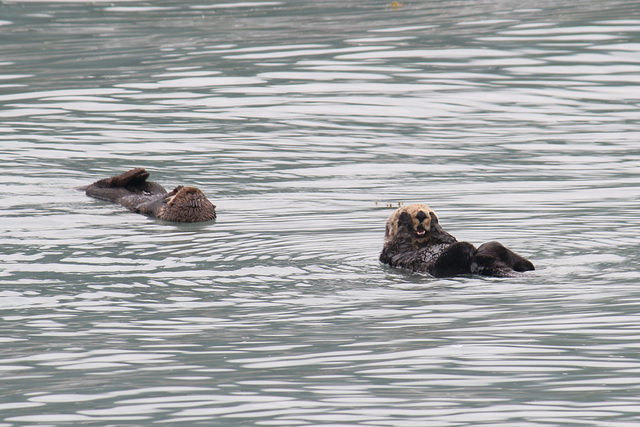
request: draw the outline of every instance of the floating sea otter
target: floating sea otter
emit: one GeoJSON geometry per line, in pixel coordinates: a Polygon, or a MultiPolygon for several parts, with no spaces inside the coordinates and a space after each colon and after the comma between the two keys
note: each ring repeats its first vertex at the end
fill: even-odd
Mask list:
{"type": "Polygon", "coordinates": [[[216,219],[215,207],[200,190],[194,187],[178,186],[169,193],[160,184],[147,180],[149,173],[143,168],[136,168],[117,176],[100,180],[86,187],[79,188],[86,191],[86,195],[100,199],[118,203],[134,212],[157,217],[163,220],[177,222],[201,222],[216,219]]]}
{"type": "Polygon", "coordinates": [[[474,274],[502,277],[516,276],[525,271],[534,270],[534,266],[530,261],[508,249],[498,242],[485,243],[476,249],[471,243],[458,241],[451,235],[442,229],[435,214],[428,206],[421,204],[400,207],[387,219],[384,246],[379,259],[390,266],[404,268],[414,271],[428,273],[436,277],[448,277],[457,275],[474,274]]]}

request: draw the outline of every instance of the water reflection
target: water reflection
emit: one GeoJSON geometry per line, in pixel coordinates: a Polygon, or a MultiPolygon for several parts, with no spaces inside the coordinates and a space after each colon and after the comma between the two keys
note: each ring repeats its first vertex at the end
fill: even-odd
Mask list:
{"type": "Polygon", "coordinates": [[[155,423],[290,425],[555,425],[571,423],[630,426],[637,415],[637,220],[638,195],[637,56],[635,2],[617,1],[606,6],[569,1],[541,3],[524,10],[502,2],[405,4],[395,9],[386,3],[313,3],[255,2],[216,4],[168,3],[149,5],[133,3],[3,3],[0,85],[0,134],[3,262],[0,271],[0,307],[4,401],[0,406],[4,424],[155,423]],[[377,262],[386,218],[397,203],[426,202],[434,208],[445,228],[460,239],[477,243],[497,239],[535,261],[537,271],[519,280],[466,277],[439,280],[385,268],[377,262]],[[87,197],[73,188],[136,166],[145,166],[159,183],[198,185],[219,207],[217,222],[170,225],[87,197]]]}

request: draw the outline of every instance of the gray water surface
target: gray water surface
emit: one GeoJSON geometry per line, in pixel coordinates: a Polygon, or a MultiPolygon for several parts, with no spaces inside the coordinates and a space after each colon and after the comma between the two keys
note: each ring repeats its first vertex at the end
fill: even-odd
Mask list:
{"type": "Polygon", "coordinates": [[[640,420],[640,278],[638,253],[640,177],[640,9],[635,1],[517,1],[344,2],[270,1],[215,3],[169,0],[153,2],[2,2],[0,12],[0,427],[30,425],[507,426],[636,426],[640,420]],[[472,276],[441,280],[388,268],[378,263],[386,219],[399,203],[429,203],[448,232],[475,245],[495,239],[532,260],[538,269],[522,277],[501,279],[472,276]],[[160,184],[199,186],[218,207],[218,221],[199,224],[174,224],[151,219],[86,196],[75,188],[135,167],[145,167],[160,184]]]}

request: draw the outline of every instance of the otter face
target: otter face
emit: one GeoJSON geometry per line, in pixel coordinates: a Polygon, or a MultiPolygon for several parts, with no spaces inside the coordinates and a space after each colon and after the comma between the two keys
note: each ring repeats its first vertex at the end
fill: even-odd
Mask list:
{"type": "Polygon", "coordinates": [[[430,236],[431,223],[432,219],[432,214],[435,218],[435,213],[428,206],[421,204],[415,204],[402,207],[398,209],[387,219],[385,237],[388,240],[395,238],[399,233],[408,234],[412,237],[421,240],[428,240],[430,236]]]}
{"type": "Polygon", "coordinates": [[[401,209],[397,221],[399,228],[403,228],[416,239],[421,240],[428,240],[430,236],[430,231],[432,218],[431,215],[436,215],[428,206],[420,204],[414,204],[401,209]]]}
{"type": "Polygon", "coordinates": [[[194,187],[177,187],[172,192],[167,195],[166,204],[159,217],[164,220],[180,222],[195,222],[208,221],[216,218],[215,206],[208,200],[202,191],[194,187]]]}
{"type": "Polygon", "coordinates": [[[202,201],[206,199],[206,197],[202,191],[197,188],[193,187],[180,187],[176,194],[169,198],[166,205],[173,206],[196,207],[200,207],[202,201]]]}
{"type": "Polygon", "coordinates": [[[387,242],[398,239],[406,239],[411,241],[414,245],[421,246],[431,243],[451,243],[457,240],[441,228],[438,223],[438,219],[434,211],[426,205],[422,204],[415,204],[402,207],[396,210],[389,218],[386,225],[385,240],[387,242]]]}

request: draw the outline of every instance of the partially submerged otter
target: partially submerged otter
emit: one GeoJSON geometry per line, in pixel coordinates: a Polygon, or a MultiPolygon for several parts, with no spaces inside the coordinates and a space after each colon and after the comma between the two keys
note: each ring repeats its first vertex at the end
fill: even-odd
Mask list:
{"type": "Polygon", "coordinates": [[[437,277],[445,277],[468,274],[477,274],[501,277],[515,276],[524,271],[534,270],[534,266],[530,261],[508,249],[498,242],[485,243],[476,249],[470,242],[459,242],[453,236],[442,229],[435,214],[427,205],[415,204],[398,208],[387,220],[384,246],[379,259],[390,266],[404,268],[418,272],[425,272],[437,277]]]}
{"type": "Polygon", "coordinates": [[[103,179],[83,188],[88,196],[121,204],[123,206],[134,212],[157,217],[163,220],[178,222],[201,222],[216,219],[215,207],[200,190],[194,187],[179,186],[168,192],[158,183],[146,180],[150,175],[144,168],[136,168],[117,176],[103,179]]]}

